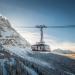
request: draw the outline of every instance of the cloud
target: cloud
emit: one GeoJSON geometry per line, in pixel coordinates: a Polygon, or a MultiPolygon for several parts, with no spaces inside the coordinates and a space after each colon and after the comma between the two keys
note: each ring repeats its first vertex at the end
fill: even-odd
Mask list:
{"type": "Polygon", "coordinates": [[[23,37],[28,41],[29,41],[30,44],[34,44],[39,41],[40,37],[38,33],[26,32],[28,31],[24,32],[20,32],[23,37]]]}
{"type": "MultiPolygon", "coordinates": [[[[63,42],[58,41],[57,38],[54,37],[46,34],[44,36],[45,39],[43,40],[50,46],[51,50],[57,49],[58,48],[66,50],[73,50],[74,52],[75,48],[75,43],[63,41],[63,42]]],[[[29,41],[30,44],[35,44],[35,43],[40,41],[40,34],[36,32],[23,31],[25,32],[20,32],[21,35],[28,41],[29,41]]]]}
{"type": "Polygon", "coordinates": [[[51,39],[46,41],[49,41],[47,42],[50,46],[52,50],[53,50],[58,48],[66,50],[71,50],[75,51],[75,43],[69,42],[64,42],[66,41],[62,42],[59,42],[55,40],[51,39]]]}

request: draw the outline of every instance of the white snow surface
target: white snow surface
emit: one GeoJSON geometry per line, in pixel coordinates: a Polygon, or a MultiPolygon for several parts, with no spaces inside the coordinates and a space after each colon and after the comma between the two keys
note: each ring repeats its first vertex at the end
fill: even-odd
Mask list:
{"type": "Polygon", "coordinates": [[[29,75],[38,75],[33,69],[26,66],[25,67],[28,72],[29,73],[31,74],[29,75]]]}
{"type": "Polygon", "coordinates": [[[1,65],[0,69],[2,67],[3,69],[3,75],[7,75],[7,72],[4,65],[5,62],[8,62],[8,64],[12,64],[11,65],[15,63],[14,59],[12,58],[9,60],[6,58],[2,59],[0,59],[0,63],[1,65]]]}
{"type": "Polygon", "coordinates": [[[4,47],[7,49],[12,52],[25,59],[29,61],[37,64],[41,66],[41,65],[44,66],[54,69],[55,68],[48,63],[39,59],[34,58],[36,57],[31,57],[27,54],[29,53],[33,53],[31,49],[29,48],[25,48],[13,47],[8,48],[4,47]]]}
{"type": "Polygon", "coordinates": [[[21,48],[17,46],[9,46],[11,47],[7,46],[4,46],[5,49],[9,50],[9,51],[14,53],[20,56],[21,56],[25,55],[24,56],[28,54],[26,53],[32,53],[31,49],[27,47],[25,48],[21,48]]]}
{"type": "Polygon", "coordinates": [[[27,71],[30,75],[39,75],[34,71],[35,70],[26,66],[22,63],[21,64],[27,71]]]}

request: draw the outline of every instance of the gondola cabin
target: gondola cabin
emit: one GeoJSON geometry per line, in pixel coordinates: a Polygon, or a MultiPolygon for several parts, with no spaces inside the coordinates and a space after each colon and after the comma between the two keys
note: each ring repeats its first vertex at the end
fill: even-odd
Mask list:
{"type": "Polygon", "coordinates": [[[50,53],[50,49],[48,45],[42,43],[38,43],[36,44],[31,46],[32,50],[35,51],[49,51],[50,53]]]}

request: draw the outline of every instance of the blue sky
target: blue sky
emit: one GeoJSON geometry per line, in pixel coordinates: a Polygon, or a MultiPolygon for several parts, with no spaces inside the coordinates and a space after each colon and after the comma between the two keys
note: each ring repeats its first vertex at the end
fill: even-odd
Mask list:
{"type": "MultiPolygon", "coordinates": [[[[46,26],[59,25],[75,25],[75,0],[0,0],[0,13],[8,18],[11,23],[13,27],[16,26],[33,26],[41,24],[45,24],[46,26]]],[[[54,41],[54,40],[58,42],[55,42],[57,45],[57,43],[61,43],[61,44],[66,42],[67,43],[71,44],[72,46],[74,45],[75,47],[75,28],[71,28],[67,29],[45,29],[44,33],[45,32],[45,39],[48,38],[47,42],[52,39],[54,41]],[[46,37],[47,36],[48,34],[48,37],[46,37]]],[[[27,33],[31,34],[35,32],[38,35],[31,35],[36,37],[36,40],[39,35],[39,30],[37,29],[16,29],[23,35],[25,35],[25,32],[29,32],[27,33]]],[[[28,41],[30,39],[29,37],[28,41]]],[[[30,36],[26,37],[27,38],[30,36]]]]}

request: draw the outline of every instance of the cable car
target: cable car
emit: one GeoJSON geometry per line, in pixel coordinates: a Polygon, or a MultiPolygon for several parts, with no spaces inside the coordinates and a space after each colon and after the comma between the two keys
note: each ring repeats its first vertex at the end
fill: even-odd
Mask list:
{"type": "Polygon", "coordinates": [[[41,37],[40,42],[36,43],[36,44],[31,46],[33,52],[34,51],[50,51],[50,49],[48,45],[47,46],[43,40],[43,28],[47,28],[46,27],[45,25],[39,25],[41,26],[36,26],[36,28],[40,28],[41,33],[41,37]]]}
{"type": "Polygon", "coordinates": [[[50,51],[50,49],[48,45],[42,43],[38,43],[36,44],[31,46],[32,50],[35,51],[50,51]]]}

